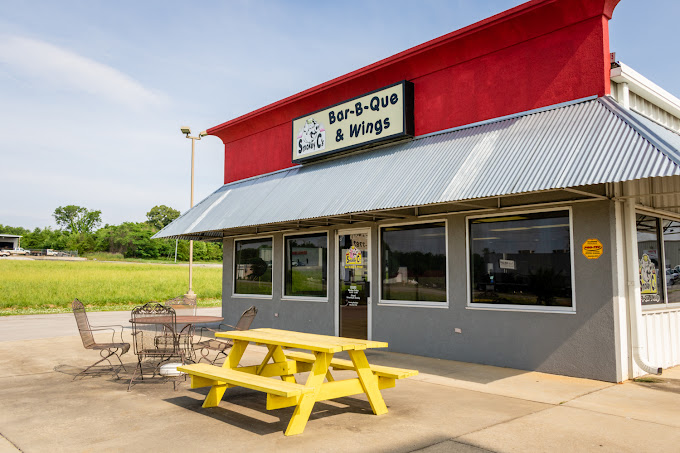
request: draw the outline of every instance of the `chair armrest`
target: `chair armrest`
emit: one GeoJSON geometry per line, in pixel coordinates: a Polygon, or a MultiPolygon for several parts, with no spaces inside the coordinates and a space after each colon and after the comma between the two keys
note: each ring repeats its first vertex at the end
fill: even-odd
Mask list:
{"type": "Polygon", "coordinates": [[[192,324],[188,324],[182,328],[179,333],[180,336],[184,335],[185,336],[193,336],[194,334],[194,328],[192,324]]]}
{"type": "Polygon", "coordinates": [[[223,323],[218,326],[221,328],[223,327],[221,326],[226,326],[231,328],[234,329],[239,330],[243,330],[235,326],[229,324],[223,323]]]}
{"type": "MultiPolygon", "coordinates": [[[[110,327],[98,326],[96,327],[92,327],[89,329],[82,329],[80,330],[93,332],[98,331],[111,331],[112,333],[112,338],[111,342],[114,343],[116,330],[110,327]]],[[[122,330],[121,332],[121,342],[122,340],[122,330]]]]}
{"type": "Polygon", "coordinates": [[[124,329],[124,326],[120,325],[99,325],[95,326],[90,326],[96,328],[103,327],[110,328],[117,327],[121,329],[121,330],[124,329]]]}
{"type": "MultiPolygon", "coordinates": [[[[125,343],[124,342],[123,335],[124,326],[120,325],[98,325],[93,327],[98,328],[120,328],[120,336],[121,342],[125,343]]],[[[115,336],[115,330],[114,333],[112,337],[112,343],[115,336]]]]}
{"type": "Polygon", "coordinates": [[[225,330],[229,330],[223,327],[228,327],[237,330],[244,330],[230,324],[222,323],[218,325],[218,329],[215,329],[207,327],[200,327],[199,330],[199,336],[201,337],[205,336],[203,334],[204,331],[214,332],[213,333],[219,332],[225,330]]]}

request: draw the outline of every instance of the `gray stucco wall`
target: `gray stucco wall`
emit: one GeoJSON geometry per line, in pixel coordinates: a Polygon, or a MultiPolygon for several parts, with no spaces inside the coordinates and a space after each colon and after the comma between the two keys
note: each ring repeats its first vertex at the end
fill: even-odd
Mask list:
{"type": "MultiPolygon", "coordinates": [[[[615,248],[614,203],[603,201],[576,204],[572,205],[575,295],[576,312],[572,314],[470,309],[467,305],[468,295],[466,237],[466,217],[462,215],[443,216],[448,220],[449,303],[447,308],[404,307],[381,305],[377,301],[379,276],[378,265],[373,264],[372,338],[389,342],[391,351],[455,360],[616,382],[620,371],[617,367],[616,352],[617,346],[613,302],[616,285],[612,282],[617,269],[611,253],[615,248]],[[581,252],[581,245],[588,238],[598,238],[604,246],[604,253],[598,260],[588,260],[581,252]],[[462,333],[454,333],[455,328],[461,329],[462,333]]],[[[259,311],[253,327],[270,327],[334,335],[335,331],[336,308],[335,293],[335,230],[329,230],[329,302],[315,302],[281,299],[283,246],[283,235],[274,235],[274,293],[271,299],[232,298],[233,240],[225,238],[223,308],[226,322],[235,321],[243,310],[254,303],[259,311]]],[[[372,224],[372,258],[377,256],[378,225],[372,224]]]]}

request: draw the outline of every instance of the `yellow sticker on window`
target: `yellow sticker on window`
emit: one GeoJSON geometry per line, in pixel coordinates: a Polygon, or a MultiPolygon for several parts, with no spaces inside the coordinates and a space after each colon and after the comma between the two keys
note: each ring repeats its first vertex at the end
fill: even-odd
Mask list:
{"type": "Polygon", "coordinates": [[[352,245],[345,255],[345,269],[352,269],[359,268],[363,267],[363,261],[361,251],[352,245]]]}

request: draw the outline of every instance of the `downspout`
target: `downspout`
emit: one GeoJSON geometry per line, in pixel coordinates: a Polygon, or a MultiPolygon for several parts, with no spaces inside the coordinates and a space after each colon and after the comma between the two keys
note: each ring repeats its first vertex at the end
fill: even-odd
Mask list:
{"type": "Polygon", "coordinates": [[[635,245],[638,239],[633,235],[636,230],[635,203],[635,198],[627,198],[624,203],[625,212],[624,216],[624,220],[626,224],[625,232],[627,256],[627,260],[628,300],[630,309],[629,314],[633,358],[635,363],[648,374],[654,374],[658,375],[662,374],[662,367],[650,366],[643,357],[646,347],[641,335],[639,324],[642,318],[641,309],[641,295],[637,251],[635,245]]]}

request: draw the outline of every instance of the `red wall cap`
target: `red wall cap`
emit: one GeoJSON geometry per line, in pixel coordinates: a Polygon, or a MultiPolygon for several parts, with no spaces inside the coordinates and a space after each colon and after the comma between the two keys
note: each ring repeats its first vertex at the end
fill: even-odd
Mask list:
{"type": "Polygon", "coordinates": [[[608,22],[619,0],[533,0],[469,26],[432,40],[209,129],[208,134],[219,136],[225,145],[225,183],[292,166],[291,157],[291,121],[295,118],[402,80],[409,80],[415,83],[416,135],[435,131],[592,95],[609,94],[609,55],[608,22]]]}
{"type": "MultiPolygon", "coordinates": [[[[358,95],[363,92],[352,91],[346,95],[316,102],[311,98],[307,103],[303,101],[358,78],[365,77],[377,71],[387,69],[396,64],[423,54],[436,52],[439,48],[460,40],[477,41],[477,46],[468,49],[465,56],[449,55],[439,61],[439,69],[470,59],[475,58],[494,51],[596,16],[604,16],[609,20],[612,16],[613,10],[620,0],[533,0],[399,53],[266,106],[206,130],[208,134],[220,137],[225,144],[284,122],[290,122],[293,118],[358,95]],[[497,36],[504,38],[494,42],[477,35],[497,36]]],[[[409,77],[396,77],[395,81],[419,76],[423,74],[416,66],[409,77]]],[[[428,65],[428,72],[438,70],[428,65]]]]}

